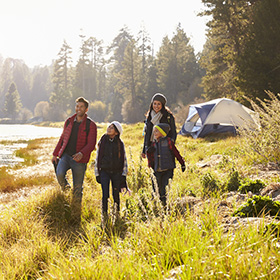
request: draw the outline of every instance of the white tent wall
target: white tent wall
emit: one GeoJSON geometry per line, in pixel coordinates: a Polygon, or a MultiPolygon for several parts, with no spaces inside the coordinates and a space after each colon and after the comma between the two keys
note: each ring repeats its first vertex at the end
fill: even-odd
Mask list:
{"type": "Polygon", "coordinates": [[[253,115],[255,112],[251,110],[243,105],[235,101],[228,99],[221,99],[211,111],[204,123],[205,124],[214,124],[218,123],[228,125],[240,126],[244,125],[244,120],[254,122],[253,115]]]}
{"type": "Polygon", "coordinates": [[[179,134],[184,135],[191,135],[195,138],[199,137],[203,137],[209,133],[216,133],[230,131],[235,133],[235,128],[250,124],[254,126],[258,126],[258,114],[241,104],[233,100],[225,98],[220,98],[207,102],[198,104],[190,105],[190,108],[188,116],[179,134]]]}

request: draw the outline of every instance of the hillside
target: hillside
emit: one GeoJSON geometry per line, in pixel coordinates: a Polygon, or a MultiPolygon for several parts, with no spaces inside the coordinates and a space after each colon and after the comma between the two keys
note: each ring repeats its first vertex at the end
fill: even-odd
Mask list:
{"type": "MultiPolygon", "coordinates": [[[[120,218],[116,220],[111,211],[110,222],[105,229],[101,227],[101,187],[96,183],[93,168],[95,151],[87,169],[82,209],[82,221],[80,225],[74,224],[71,218],[71,192],[63,193],[59,190],[53,172],[53,167],[50,161],[52,151],[57,139],[48,139],[32,142],[25,152],[37,155],[37,160],[29,165],[4,171],[14,178],[14,190],[2,192],[0,197],[1,207],[0,235],[1,257],[0,274],[6,279],[173,279],[266,279],[279,279],[279,230],[276,236],[271,228],[277,223],[276,215],[253,215],[249,217],[232,216],[234,212],[256,194],[261,196],[269,195],[275,203],[280,200],[279,170],[269,165],[256,164],[244,154],[244,139],[240,137],[210,137],[196,140],[178,135],[176,145],[186,162],[187,168],[184,173],[177,167],[168,191],[168,208],[165,212],[156,199],[152,198],[150,171],[147,167],[147,161],[140,159],[143,123],[133,125],[124,125],[123,140],[125,144],[129,167],[128,184],[132,192],[131,196],[125,195],[121,196],[121,209],[120,218]],[[262,187],[256,192],[244,188],[249,186],[248,181],[257,190],[257,182],[262,182],[262,187]],[[51,178],[43,183],[38,183],[40,178],[51,178]],[[15,182],[19,182],[25,187],[15,188],[15,182]],[[237,184],[246,190],[234,190],[237,184]],[[23,185],[23,177],[28,178],[23,185]]],[[[105,131],[106,125],[98,125],[98,140],[105,131]]]]}

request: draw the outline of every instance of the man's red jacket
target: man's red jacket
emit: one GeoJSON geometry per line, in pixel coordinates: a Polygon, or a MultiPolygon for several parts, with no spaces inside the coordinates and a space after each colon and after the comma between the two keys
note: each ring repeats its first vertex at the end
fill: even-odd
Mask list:
{"type": "MultiPolygon", "coordinates": [[[[78,134],[76,148],[76,153],[81,152],[83,155],[82,159],[78,162],[83,163],[88,163],[90,156],[91,152],[95,149],[97,134],[97,128],[96,124],[92,121],[91,120],[88,134],[87,136],[86,127],[87,114],[86,114],[81,124],[80,123],[78,134]]],[[[63,131],[53,153],[54,156],[61,157],[68,143],[71,133],[74,121],[76,117],[76,113],[74,115],[70,117],[65,121],[63,131]]]]}

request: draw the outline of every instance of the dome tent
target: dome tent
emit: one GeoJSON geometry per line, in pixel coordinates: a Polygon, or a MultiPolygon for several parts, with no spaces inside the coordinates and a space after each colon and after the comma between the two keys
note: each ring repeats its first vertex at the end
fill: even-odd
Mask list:
{"type": "Polygon", "coordinates": [[[203,137],[210,133],[214,133],[231,132],[236,134],[236,128],[244,126],[245,124],[255,128],[259,126],[258,123],[258,114],[241,104],[233,100],[225,98],[221,98],[219,99],[215,99],[208,102],[191,105],[190,104],[188,116],[186,120],[179,133],[179,134],[184,135],[190,135],[194,138],[203,137]]]}

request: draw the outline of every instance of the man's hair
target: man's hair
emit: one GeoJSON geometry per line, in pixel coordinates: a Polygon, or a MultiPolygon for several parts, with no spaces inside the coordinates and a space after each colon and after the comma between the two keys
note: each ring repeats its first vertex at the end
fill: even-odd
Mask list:
{"type": "Polygon", "coordinates": [[[89,105],[89,101],[87,100],[83,97],[78,97],[75,101],[76,103],[81,102],[83,102],[85,105],[87,109],[89,105]]]}

